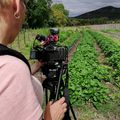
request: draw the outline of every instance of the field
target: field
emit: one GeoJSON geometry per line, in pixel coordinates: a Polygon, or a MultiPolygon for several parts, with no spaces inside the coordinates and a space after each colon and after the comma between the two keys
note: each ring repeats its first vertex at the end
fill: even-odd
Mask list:
{"type": "MultiPolygon", "coordinates": [[[[70,76],[69,81],[69,85],[70,97],[72,105],[74,108],[78,120],[120,120],[120,25],[110,25],[110,27],[106,25],[105,26],[92,26],[80,27],[64,28],[60,28],[59,40],[58,44],[68,46],[68,48],[72,51],[69,57],[69,72],[70,76]]],[[[47,35],[48,34],[48,30],[47,28],[45,29],[41,29],[31,30],[33,29],[26,30],[22,30],[14,43],[9,46],[12,47],[12,48],[18,50],[25,55],[28,60],[29,60],[31,64],[31,66],[34,61],[29,59],[29,53],[32,46],[32,44],[36,35],[39,34],[47,35]]]]}

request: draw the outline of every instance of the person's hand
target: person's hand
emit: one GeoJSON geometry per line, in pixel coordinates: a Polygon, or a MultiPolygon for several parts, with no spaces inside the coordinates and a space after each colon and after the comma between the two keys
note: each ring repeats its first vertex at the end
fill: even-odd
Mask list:
{"type": "Polygon", "coordinates": [[[44,120],[62,120],[66,111],[67,111],[67,104],[65,103],[65,99],[63,96],[61,99],[52,104],[52,102],[49,102],[47,106],[46,107],[44,116],[44,120]]]}
{"type": "Polygon", "coordinates": [[[41,82],[42,84],[43,82],[46,78],[47,78],[41,71],[38,76],[38,78],[41,82]]]}
{"type": "Polygon", "coordinates": [[[44,63],[45,62],[40,61],[36,61],[32,67],[32,75],[33,75],[38,72],[40,68],[44,63]]]}

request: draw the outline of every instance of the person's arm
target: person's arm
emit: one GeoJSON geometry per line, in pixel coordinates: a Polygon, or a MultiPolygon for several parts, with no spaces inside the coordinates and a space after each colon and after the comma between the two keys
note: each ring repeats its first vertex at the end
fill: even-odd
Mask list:
{"type": "Polygon", "coordinates": [[[40,61],[36,61],[33,65],[31,69],[33,69],[31,71],[32,75],[33,75],[39,71],[41,66],[44,64],[40,61]]]}
{"type": "MultiPolygon", "coordinates": [[[[40,71],[41,66],[45,64],[41,61],[37,61],[33,64],[32,68],[32,72],[31,70],[32,75],[34,75],[39,71],[40,71]]],[[[41,72],[38,73],[40,74],[36,77],[40,80],[41,83],[43,83],[43,82],[46,78],[46,76],[41,72]]]]}

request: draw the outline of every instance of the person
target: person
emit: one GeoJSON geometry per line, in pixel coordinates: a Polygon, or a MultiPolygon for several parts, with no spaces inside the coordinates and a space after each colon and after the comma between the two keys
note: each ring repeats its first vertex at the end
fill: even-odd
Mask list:
{"type": "MultiPolygon", "coordinates": [[[[0,120],[42,120],[43,113],[44,115],[44,120],[61,120],[64,116],[65,113],[67,109],[67,105],[65,102],[65,98],[63,97],[54,103],[50,102],[47,104],[44,114],[41,107],[42,101],[43,96],[42,98],[43,91],[41,83],[33,76],[31,75],[27,65],[21,60],[16,57],[8,55],[4,55],[0,56],[0,120]]],[[[0,0],[0,45],[7,46],[13,42],[17,36],[24,20],[25,16],[26,8],[25,4],[26,0],[0,0]]],[[[33,74],[35,73],[33,69],[33,74]]]]}

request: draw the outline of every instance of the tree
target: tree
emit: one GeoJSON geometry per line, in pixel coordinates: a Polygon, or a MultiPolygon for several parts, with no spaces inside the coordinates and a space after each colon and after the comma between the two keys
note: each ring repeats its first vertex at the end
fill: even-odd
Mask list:
{"type": "Polygon", "coordinates": [[[26,9],[28,9],[27,20],[26,20],[29,26],[29,27],[34,28],[42,27],[43,26],[47,25],[47,21],[49,20],[49,16],[51,3],[51,0],[29,0],[28,4],[28,8],[26,9]]]}
{"type": "Polygon", "coordinates": [[[51,25],[54,26],[52,25],[57,26],[55,25],[59,26],[63,26],[67,25],[68,21],[68,16],[69,12],[65,9],[63,4],[54,4],[53,6],[52,4],[51,11],[50,18],[49,22],[50,20],[50,25],[51,25]]]}

